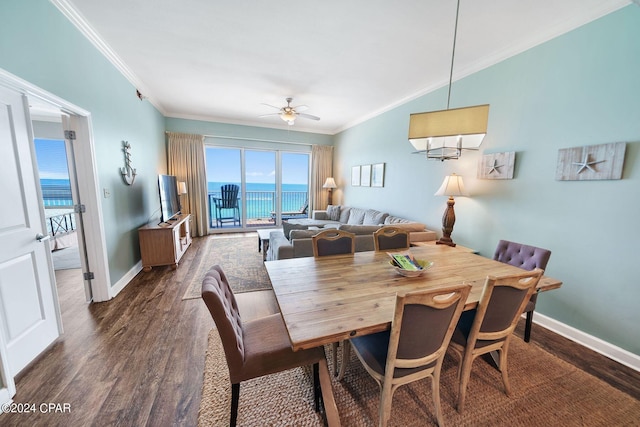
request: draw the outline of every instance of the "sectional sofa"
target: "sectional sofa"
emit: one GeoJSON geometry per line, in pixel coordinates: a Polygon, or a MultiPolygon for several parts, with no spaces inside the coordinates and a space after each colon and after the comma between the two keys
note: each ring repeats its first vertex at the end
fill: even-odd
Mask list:
{"type": "Polygon", "coordinates": [[[313,256],[311,236],[326,228],[339,228],[356,234],[355,248],[357,252],[374,250],[373,233],[382,226],[394,226],[408,230],[411,243],[436,240],[436,232],[427,229],[424,224],[371,209],[367,209],[352,207],[331,205],[325,210],[314,210],[311,218],[296,219],[283,222],[283,230],[275,230],[271,232],[267,256],[267,260],[274,260],[313,256]]]}

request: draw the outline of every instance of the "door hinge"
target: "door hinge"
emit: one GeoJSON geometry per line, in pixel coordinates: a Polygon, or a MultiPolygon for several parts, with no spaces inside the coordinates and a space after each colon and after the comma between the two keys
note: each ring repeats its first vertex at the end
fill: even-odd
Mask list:
{"type": "Polygon", "coordinates": [[[77,213],[86,213],[86,208],[84,204],[76,204],[78,205],[74,205],[74,212],[77,213]]]}
{"type": "Polygon", "coordinates": [[[92,272],[86,272],[82,275],[84,276],[84,280],[93,280],[94,278],[94,273],[92,272]]]}
{"type": "Polygon", "coordinates": [[[64,130],[65,139],[70,140],[76,140],[76,132],[72,130],[66,130],[65,132],[64,130]]]}

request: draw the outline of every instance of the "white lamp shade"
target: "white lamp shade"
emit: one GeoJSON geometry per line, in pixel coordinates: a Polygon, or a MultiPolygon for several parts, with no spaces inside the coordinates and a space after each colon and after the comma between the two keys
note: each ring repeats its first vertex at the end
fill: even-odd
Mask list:
{"type": "Polygon", "coordinates": [[[328,177],[325,182],[323,186],[323,188],[328,188],[333,189],[337,188],[337,186],[333,177],[328,177]]]}
{"type": "Polygon", "coordinates": [[[467,194],[464,187],[463,181],[461,176],[455,174],[449,175],[451,176],[446,176],[441,186],[434,195],[439,196],[466,196],[467,194]]]}
{"type": "Polygon", "coordinates": [[[183,195],[183,194],[187,194],[187,190],[186,183],[182,181],[178,181],[177,184],[178,190],[178,194],[183,195]]]}

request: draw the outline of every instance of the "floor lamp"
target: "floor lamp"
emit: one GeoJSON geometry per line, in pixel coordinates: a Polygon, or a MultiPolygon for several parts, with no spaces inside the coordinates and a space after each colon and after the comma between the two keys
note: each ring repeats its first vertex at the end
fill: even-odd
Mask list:
{"type": "Polygon", "coordinates": [[[448,196],[447,207],[443,215],[442,221],[443,227],[442,226],[443,236],[435,244],[443,244],[455,247],[456,245],[450,237],[454,227],[455,219],[454,205],[455,203],[454,196],[466,196],[463,181],[461,176],[454,174],[449,176],[446,176],[441,186],[435,194],[437,196],[448,196]]]}

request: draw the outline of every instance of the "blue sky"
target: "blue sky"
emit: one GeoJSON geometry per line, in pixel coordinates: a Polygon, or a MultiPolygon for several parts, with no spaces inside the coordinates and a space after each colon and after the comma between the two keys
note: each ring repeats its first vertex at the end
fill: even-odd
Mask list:
{"type": "MultiPolygon", "coordinates": [[[[231,149],[206,147],[207,182],[241,182],[240,149],[231,149]]],[[[247,150],[245,152],[246,173],[247,183],[275,183],[275,165],[276,153],[269,151],[247,150]]],[[[308,163],[309,155],[302,153],[282,153],[283,184],[308,184],[308,163]]]]}
{"type": "Polygon", "coordinates": [[[34,139],[40,179],[69,179],[66,155],[65,144],[64,140],[34,139]]]}

